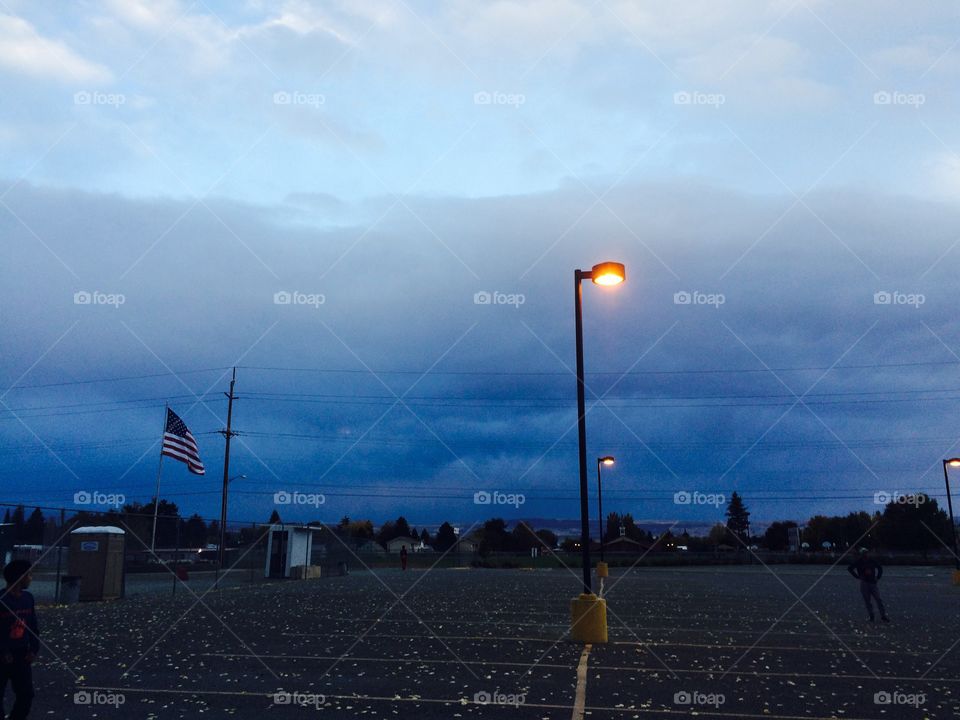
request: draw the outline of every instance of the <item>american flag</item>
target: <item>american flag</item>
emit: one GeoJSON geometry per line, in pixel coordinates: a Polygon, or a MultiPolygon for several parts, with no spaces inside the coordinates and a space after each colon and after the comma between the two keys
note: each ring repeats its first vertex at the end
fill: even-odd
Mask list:
{"type": "Polygon", "coordinates": [[[163,437],[162,449],[161,454],[186,463],[190,472],[199,475],[206,474],[198,451],[198,447],[192,434],[180,417],[168,408],[165,431],[163,437]]]}

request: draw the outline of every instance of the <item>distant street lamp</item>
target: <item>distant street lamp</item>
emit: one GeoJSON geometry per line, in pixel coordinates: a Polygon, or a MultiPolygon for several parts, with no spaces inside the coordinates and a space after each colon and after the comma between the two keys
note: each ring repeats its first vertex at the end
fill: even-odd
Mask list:
{"type": "Polygon", "coordinates": [[[960,458],[943,459],[943,467],[948,507],[952,536],[953,552],[955,560],[955,569],[960,572],[960,555],[958,555],[957,534],[953,511],[948,472],[948,465],[951,467],[960,467],[960,458]]]}
{"type": "Polygon", "coordinates": [[[600,560],[604,563],[604,528],[602,506],[602,491],[601,468],[604,465],[610,466],[614,465],[615,461],[614,457],[610,456],[597,458],[598,501],[598,505],[600,542],[600,560]]]}
{"type": "Polygon", "coordinates": [[[589,546],[589,518],[587,454],[585,416],[585,394],[582,301],[582,280],[587,279],[600,286],[615,286],[625,281],[625,268],[623,264],[614,262],[604,262],[593,266],[589,271],[575,269],[575,320],[578,417],[578,438],[581,517],[581,539],[583,582],[583,594],[573,600],[571,607],[572,624],[571,635],[573,639],[585,642],[606,642],[607,636],[605,602],[594,595],[591,588],[591,570],[589,546]]]}

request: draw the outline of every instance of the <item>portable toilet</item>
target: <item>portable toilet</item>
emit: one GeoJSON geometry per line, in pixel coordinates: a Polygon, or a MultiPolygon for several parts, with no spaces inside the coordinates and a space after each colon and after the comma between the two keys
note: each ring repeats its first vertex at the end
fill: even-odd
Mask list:
{"type": "Polygon", "coordinates": [[[13,540],[15,527],[13,523],[0,523],[0,560],[4,566],[13,559],[13,540]]]}
{"type": "Polygon", "coordinates": [[[265,577],[272,578],[288,578],[293,576],[292,567],[310,567],[313,547],[313,538],[314,528],[279,524],[275,524],[269,529],[265,568],[265,577]]]}
{"type": "Polygon", "coordinates": [[[123,530],[114,526],[87,526],[74,529],[70,534],[70,547],[68,563],[68,574],[79,579],[79,600],[84,601],[93,601],[115,599],[123,596],[124,584],[124,568],[125,534],[123,530]]]}

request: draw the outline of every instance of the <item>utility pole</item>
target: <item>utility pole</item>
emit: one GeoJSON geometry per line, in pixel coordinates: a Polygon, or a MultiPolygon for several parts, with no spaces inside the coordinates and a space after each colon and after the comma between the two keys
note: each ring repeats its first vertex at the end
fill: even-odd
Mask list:
{"type": "Polygon", "coordinates": [[[220,432],[225,438],[225,447],[221,512],[220,519],[220,534],[218,552],[218,561],[217,578],[225,565],[225,554],[229,475],[230,444],[232,436],[237,435],[232,430],[232,408],[235,397],[234,392],[236,377],[236,368],[234,367],[230,384],[229,393],[225,393],[228,399],[228,409],[226,429],[220,432]]]}

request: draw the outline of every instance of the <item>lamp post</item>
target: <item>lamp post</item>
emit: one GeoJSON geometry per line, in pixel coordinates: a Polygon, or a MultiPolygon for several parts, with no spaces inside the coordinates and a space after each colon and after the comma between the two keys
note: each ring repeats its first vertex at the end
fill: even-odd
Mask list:
{"type": "Polygon", "coordinates": [[[960,555],[958,557],[957,534],[953,511],[948,472],[948,465],[951,467],[960,467],[960,458],[943,459],[943,468],[949,515],[952,534],[953,553],[955,558],[955,568],[957,572],[954,575],[955,582],[959,582],[957,575],[960,571],[960,555]]]}
{"type": "Polygon", "coordinates": [[[615,458],[611,456],[597,457],[598,504],[600,548],[600,560],[602,564],[605,560],[604,555],[604,549],[605,545],[604,538],[604,528],[602,506],[602,490],[601,469],[603,465],[612,466],[615,462],[615,458]]]}
{"type": "Polygon", "coordinates": [[[575,318],[579,464],[583,585],[583,593],[571,603],[572,620],[571,635],[573,639],[585,642],[605,642],[607,638],[605,604],[592,593],[589,542],[588,476],[586,439],[582,299],[582,281],[587,278],[597,285],[610,286],[622,283],[625,279],[625,269],[623,264],[614,262],[604,262],[593,266],[589,271],[575,269],[575,318]]]}

